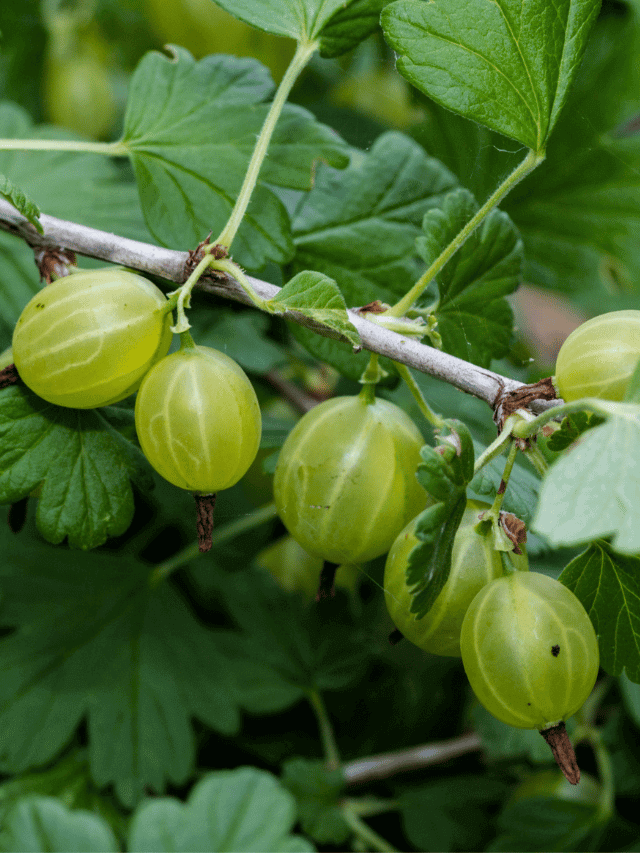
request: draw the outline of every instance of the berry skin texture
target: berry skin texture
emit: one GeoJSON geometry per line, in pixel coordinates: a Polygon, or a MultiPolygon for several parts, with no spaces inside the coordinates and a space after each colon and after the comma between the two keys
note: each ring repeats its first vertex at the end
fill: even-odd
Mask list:
{"type": "Polygon", "coordinates": [[[171,483],[183,489],[202,494],[211,494],[234,485],[244,475],[256,456],[261,440],[261,416],[259,404],[251,382],[237,363],[223,353],[205,346],[182,348],[158,362],[145,377],[138,392],[135,408],[136,431],[144,454],[158,473],[171,483]]]}
{"type": "Polygon", "coordinates": [[[559,581],[535,572],[516,572],[498,579],[481,589],[469,606],[462,625],[461,646],[463,665],[475,694],[488,711],[501,721],[518,728],[545,729],[568,718],[581,708],[595,684],[599,663],[598,643],[592,623],[578,598],[559,581]]]}
{"type": "Polygon", "coordinates": [[[406,582],[406,571],[410,553],[419,542],[413,531],[417,519],[413,519],[399,535],[392,546],[387,558],[384,577],[385,598],[388,611],[394,623],[404,637],[425,651],[442,656],[461,656],[460,645],[461,626],[468,606],[482,587],[503,574],[503,567],[500,553],[491,547],[491,538],[478,535],[474,529],[480,513],[490,509],[490,505],[469,500],[454,540],[450,576],[431,609],[423,618],[418,619],[410,612],[411,594],[406,582]]]}
{"type": "Polygon", "coordinates": [[[586,397],[591,397],[620,402],[625,394],[631,377],[640,359],[640,310],[625,310],[603,314],[585,322],[570,334],[561,347],[556,362],[555,383],[561,396],[567,403],[586,397]]]}
{"type": "Polygon", "coordinates": [[[48,285],[32,298],[23,311],[15,327],[12,345],[14,360],[20,377],[31,390],[48,402],[67,407],[85,409],[108,405],[125,398],[135,391],[151,366],[168,351],[172,339],[170,314],[161,313],[167,301],[161,291],[147,279],[126,271],[107,269],[74,273],[48,285]]]}
{"type": "Polygon", "coordinates": [[[279,515],[290,533],[306,551],[332,563],[360,563],[384,554],[406,523],[426,506],[427,498],[415,475],[424,441],[418,429],[405,412],[395,405],[380,398],[368,404],[362,395],[332,398],[316,406],[301,418],[289,435],[281,451],[274,478],[274,498],[279,515]]]}

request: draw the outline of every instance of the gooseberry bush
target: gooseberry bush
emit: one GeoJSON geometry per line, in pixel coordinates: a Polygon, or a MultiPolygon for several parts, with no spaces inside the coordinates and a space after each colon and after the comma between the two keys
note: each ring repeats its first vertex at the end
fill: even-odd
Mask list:
{"type": "Polygon", "coordinates": [[[7,514],[0,531],[0,850],[142,851],[639,850],[640,643],[640,3],[636,0],[437,0],[29,0],[4,0],[0,16],[0,497],[7,514]]]}

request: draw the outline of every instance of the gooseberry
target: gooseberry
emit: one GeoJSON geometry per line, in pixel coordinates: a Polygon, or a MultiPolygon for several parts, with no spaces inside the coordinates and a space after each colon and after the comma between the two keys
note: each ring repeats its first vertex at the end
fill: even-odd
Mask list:
{"type": "Polygon", "coordinates": [[[387,558],[384,577],[385,600],[391,618],[404,637],[427,652],[445,656],[460,656],[460,631],[467,608],[480,589],[503,573],[501,554],[492,547],[491,537],[483,537],[474,529],[482,512],[490,509],[490,505],[469,500],[454,540],[449,578],[428,613],[418,620],[411,611],[411,593],[405,576],[410,553],[419,542],[414,532],[417,518],[413,519],[399,535],[393,544],[387,558]]]}
{"type": "Polygon", "coordinates": [[[151,282],[141,276],[115,268],[99,270],[87,270],[58,279],[35,295],[24,309],[14,330],[12,346],[15,364],[21,378],[30,389],[47,401],[62,406],[85,409],[108,405],[118,401],[133,393],[150,367],[168,351],[172,339],[170,314],[164,311],[167,301],[162,292],[151,282]]]}
{"type": "Polygon", "coordinates": [[[261,416],[259,404],[252,384],[240,366],[224,353],[209,347],[191,345],[163,358],[144,377],[136,398],[135,421],[138,438],[145,456],[159,474],[178,487],[203,494],[210,494],[231,487],[241,479],[255,458],[261,440],[261,416]]]}
{"type": "Polygon", "coordinates": [[[640,359],[640,310],[624,310],[607,313],[588,320],[572,332],[562,345],[556,361],[555,382],[560,395],[567,403],[586,397],[593,397],[613,401],[621,401],[624,397],[631,377],[640,359]]]}
{"type": "Polygon", "coordinates": [[[365,394],[332,398],[318,405],[305,414],[290,433],[282,448],[274,477],[274,499],[281,518],[290,533],[307,551],[333,563],[360,563],[384,554],[407,522],[426,506],[427,496],[415,477],[423,441],[419,431],[407,414],[394,404],[378,397],[369,401],[365,394]]]}
{"type": "Polygon", "coordinates": [[[482,588],[471,602],[463,621],[460,641],[463,665],[475,694],[488,711],[501,721],[518,728],[547,729],[560,723],[580,709],[594,687],[599,665],[599,650],[594,628],[582,604],[570,590],[558,581],[540,573],[518,571],[497,579],[482,588]]]}

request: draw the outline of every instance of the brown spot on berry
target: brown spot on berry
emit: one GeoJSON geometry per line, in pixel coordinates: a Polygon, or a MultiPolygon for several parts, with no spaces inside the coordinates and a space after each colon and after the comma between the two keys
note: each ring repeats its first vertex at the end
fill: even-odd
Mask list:
{"type": "Polygon", "coordinates": [[[554,657],[558,656],[560,652],[560,646],[556,644],[557,645],[552,646],[551,648],[551,652],[554,657]]]}

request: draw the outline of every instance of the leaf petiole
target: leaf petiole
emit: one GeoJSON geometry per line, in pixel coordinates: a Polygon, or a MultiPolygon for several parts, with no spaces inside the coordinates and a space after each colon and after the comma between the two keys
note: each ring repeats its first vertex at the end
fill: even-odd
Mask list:
{"type": "Polygon", "coordinates": [[[257,308],[269,313],[274,313],[268,305],[268,301],[259,296],[240,266],[229,258],[226,259],[214,260],[209,264],[211,269],[217,270],[225,273],[238,282],[257,308]]]}
{"type": "Polygon", "coordinates": [[[213,243],[229,249],[245,215],[275,128],[292,88],[300,74],[311,58],[318,46],[316,41],[310,42],[299,42],[294,55],[278,88],[259,135],[241,188],[230,216],[220,235],[213,243]]]}
{"type": "Polygon", "coordinates": [[[545,159],[545,152],[537,153],[530,149],[524,160],[520,163],[487,200],[408,292],[394,305],[385,312],[386,316],[400,317],[404,316],[421,296],[434,278],[494,208],[496,208],[507,194],[545,159]]]}
{"type": "Polygon", "coordinates": [[[401,378],[405,383],[416,401],[421,412],[430,425],[437,429],[444,427],[445,420],[432,410],[425,398],[411,371],[403,363],[393,362],[401,378]]]}

